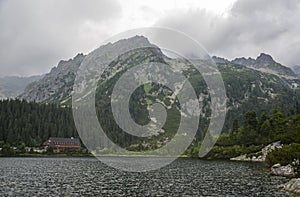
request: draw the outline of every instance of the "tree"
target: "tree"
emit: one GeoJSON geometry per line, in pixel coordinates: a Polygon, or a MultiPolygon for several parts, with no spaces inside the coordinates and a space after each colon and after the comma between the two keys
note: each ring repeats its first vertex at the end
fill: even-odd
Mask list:
{"type": "Polygon", "coordinates": [[[7,139],[7,143],[12,144],[16,144],[17,142],[17,135],[14,129],[12,128],[10,128],[8,132],[7,139]]]}
{"type": "Polygon", "coordinates": [[[257,118],[256,113],[255,111],[248,111],[245,116],[244,126],[246,128],[244,129],[251,130],[257,131],[258,122],[257,118]]]}
{"type": "Polygon", "coordinates": [[[19,153],[26,153],[26,151],[25,147],[26,147],[25,143],[23,143],[17,147],[18,154],[19,153]]]}
{"type": "MultiPolygon", "coordinates": [[[[266,120],[262,125],[260,130],[261,136],[263,136],[264,139],[265,137],[265,142],[263,142],[263,144],[270,143],[271,141],[271,136],[272,130],[271,125],[269,120],[266,120]]],[[[260,140],[263,141],[263,139],[260,140]]]]}
{"type": "Polygon", "coordinates": [[[295,109],[296,113],[296,114],[300,114],[300,105],[298,101],[296,103],[296,111],[295,109]]]}
{"type": "Polygon", "coordinates": [[[254,111],[248,111],[245,116],[244,125],[241,131],[240,136],[239,135],[241,144],[250,145],[254,143],[257,135],[258,120],[257,119],[256,112],[254,111]]]}
{"type": "Polygon", "coordinates": [[[9,144],[5,144],[4,146],[3,144],[3,147],[1,151],[1,155],[4,156],[14,156],[15,155],[15,151],[14,150],[9,144]]]}
{"type": "Polygon", "coordinates": [[[50,147],[47,147],[47,154],[52,154],[54,152],[54,148],[52,146],[48,146],[50,147]]]}
{"type": "Polygon", "coordinates": [[[232,131],[233,133],[237,133],[239,128],[239,124],[237,119],[234,119],[232,126],[232,131]]]}

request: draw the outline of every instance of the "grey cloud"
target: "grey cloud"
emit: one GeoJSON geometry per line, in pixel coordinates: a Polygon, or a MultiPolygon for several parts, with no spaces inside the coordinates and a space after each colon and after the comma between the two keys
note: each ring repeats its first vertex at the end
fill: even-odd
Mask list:
{"type": "Polygon", "coordinates": [[[113,28],[112,23],[120,17],[122,9],[116,0],[69,0],[47,1],[37,1],[31,0],[27,1],[9,0],[5,0],[0,2],[0,25],[1,29],[0,34],[0,66],[1,70],[0,75],[21,75],[38,74],[46,72],[52,67],[55,66],[60,59],[68,59],[80,52],[87,52],[100,44],[101,40],[107,37],[108,27],[113,28]],[[99,29],[93,29],[94,27],[99,29]]]}
{"type": "MultiPolygon", "coordinates": [[[[122,9],[117,0],[74,0],[40,1],[30,0],[26,1],[10,0],[1,0],[0,5],[0,65],[0,75],[19,75],[40,74],[48,71],[62,59],[68,59],[80,52],[86,53],[95,48],[106,38],[117,29],[123,16],[122,9]]],[[[255,56],[262,52],[270,53],[278,61],[290,66],[300,63],[300,27],[299,23],[300,13],[300,0],[238,0],[233,6],[226,18],[204,10],[191,8],[188,12],[179,8],[169,13],[166,17],[158,19],[156,25],[169,27],[183,31],[203,44],[211,54],[232,58],[239,56],[255,56]]],[[[143,18],[156,11],[143,6],[139,8],[145,11],[143,18]]]]}
{"type": "Polygon", "coordinates": [[[226,17],[202,10],[190,10],[186,12],[179,13],[177,12],[157,21],[157,25],[170,27],[185,32],[203,44],[211,54],[215,54],[229,58],[233,58],[239,56],[255,56],[262,52],[266,52],[272,54],[276,60],[281,62],[289,66],[300,64],[300,46],[300,27],[299,23],[300,13],[300,1],[296,0],[288,0],[284,1],[278,0],[238,0],[233,6],[226,17]]]}

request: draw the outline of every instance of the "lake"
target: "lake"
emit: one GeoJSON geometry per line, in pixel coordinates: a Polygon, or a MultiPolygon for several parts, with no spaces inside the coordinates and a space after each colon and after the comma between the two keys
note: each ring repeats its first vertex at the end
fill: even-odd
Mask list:
{"type": "Polygon", "coordinates": [[[270,176],[263,164],[242,162],[224,161],[209,161],[196,159],[180,158],[176,160],[171,164],[158,170],[146,172],[125,172],[117,170],[107,166],[94,158],[73,158],[75,157],[51,158],[0,158],[0,196],[91,196],[171,196],[274,196],[293,196],[290,194],[276,189],[277,185],[287,182],[286,178],[270,176]]]}

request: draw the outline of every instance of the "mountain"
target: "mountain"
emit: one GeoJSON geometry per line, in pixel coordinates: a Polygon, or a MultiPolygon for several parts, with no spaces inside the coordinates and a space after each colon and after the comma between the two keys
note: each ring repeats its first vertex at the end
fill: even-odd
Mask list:
{"type": "MultiPolygon", "coordinates": [[[[18,99],[24,99],[28,101],[45,102],[49,102],[58,101],[63,103],[70,100],[70,95],[72,91],[73,85],[75,79],[75,75],[78,68],[85,57],[86,56],[82,54],[78,54],[73,58],[67,61],[63,61],[65,60],[60,61],[57,67],[55,67],[39,81],[28,86],[23,93],[19,95],[18,99]]],[[[109,43],[106,45],[99,47],[95,52],[103,49],[106,50],[113,50],[123,46],[127,46],[129,44],[141,43],[150,44],[147,38],[140,36],[135,36],[134,38],[121,40],[113,44],[109,43]]],[[[136,60],[139,61],[139,59],[136,60]]]]}
{"type": "Polygon", "coordinates": [[[14,98],[21,94],[30,83],[37,81],[43,77],[42,75],[38,76],[22,77],[15,76],[11,76],[1,77],[0,80],[0,99],[14,98]]]}
{"type": "Polygon", "coordinates": [[[221,57],[213,56],[212,59],[214,62],[218,64],[223,63],[230,63],[230,61],[226,59],[221,57]]]}
{"type": "MultiPolygon", "coordinates": [[[[223,78],[228,99],[227,104],[228,111],[224,128],[225,132],[230,130],[234,118],[243,121],[243,116],[248,110],[253,110],[257,111],[258,115],[264,112],[268,112],[274,108],[282,109],[287,112],[294,110],[297,101],[300,102],[300,92],[297,87],[300,86],[300,79],[288,68],[274,61],[270,55],[262,54],[256,59],[238,58],[232,61],[221,58],[214,57],[223,78]]],[[[115,85],[119,78],[129,69],[139,64],[153,62],[158,62],[170,65],[174,69],[179,71],[189,80],[201,102],[202,110],[204,114],[200,120],[199,132],[196,138],[200,140],[209,122],[210,106],[210,97],[208,93],[206,84],[202,76],[188,61],[184,60],[168,58],[161,52],[159,48],[153,45],[153,48],[147,48],[129,52],[120,56],[110,64],[108,68],[101,77],[96,92],[96,100],[97,114],[102,127],[105,131],[109,131],[108,136],[117,142],[126,146],[130,145],[130,142],[138,140],[133,136],[128,135],[124,132],[116,125],[111,109],[110,96],[115,85]]],[[[62,61],[40,80],[28,86],[24,92],[18,97],[27,100],[47,103],[52,102],[59,103],[66,106],[71,105],[71,94],[76,71],[86,56],[82,54],[79,54],[73,58],[67,61],[62,61]]],[[[172,98],[172,92],[167,88],[158,84],[150,83],[136,89],[131,98],[129,106],[133,119],[140,124],[147,124],[149,120],[148,106],[155,102],[162,103],[167,109],[168,117],[170,116],[163,128],[162,133],[161,143],[171,138],[178,127],[180,120],[179,106],[176,98],[172,98]]],[[[115,50],[133,43],[149,43],[147,38],[140,36],[136,36],[131,38],[122,40],[102,46],[91,53],[100,53],[106,50],[115,50]]]]}
{"type": "Polygon", "coordinates": [[[298,65],[292,67],[292,68],[295,74],[300,75],[300,66],[296,66],[298,65]]]}
{"type": "Polygon", "coordinates": [[[76,72],[78,68],[83,60],[85,56],[82,54],[78,54],[73,58],[66,61],[62,60],[59,62],[58,66],[51,69],[50,73],[48,73],[40,80],[30,84],[25,89],[23,93],[18,96],[19,99],[24,99],[30,101],[42,102],[46,101],[50,101],[61,100],[66,97],[68,97],[71,93],[76,72]]]}
{"type": "Polygon", "coordinates": [[[249,58],[247,59],[243,57],[241,58],[237,58],[232,61],[231,62],[235,64],[238,64],[250,67],[261,71],[279,75],[284,76],[287,78],[292,77],[296,77],[296,75],[291,69],[280,64],[275,61],[274,60],[270,55],[263,53],[262,53],[255,59],[249,58]]]}

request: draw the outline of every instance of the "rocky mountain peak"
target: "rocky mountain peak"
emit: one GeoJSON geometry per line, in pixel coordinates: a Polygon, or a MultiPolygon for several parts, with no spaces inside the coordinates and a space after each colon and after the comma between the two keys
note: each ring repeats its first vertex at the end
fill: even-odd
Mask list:
{"type": "MultiPolygon", "coordinates": [[[[23,93],[18,98],[25,99],[31,101],[44,102],[54,100],[61,101],[70,97],[72,91],[76,73],[82,62],[86,56],[82,53],[78,53],[75,57],[68,60],[61,60],[57,66],[51,69],[50,73],[46,74],[41,80],[27,87],[23,93]]],[[[120,68],[128,66],[135,63],[135,61],[142,61],[146,59],[150,60],[163,60],[163,56],[162,53],[158,47],[150,43],[146,37],[137,35],[130,38],[120,40],[113,43],[109,43],[101,46],[97,49],[90,53],[95,53],[104,54],[107,52],[112,52],[118,54],[119,49],[142,48],[150,46],[154,48],[154,51],[152,50],[139,52],[145,54],[134,58],[127,60],[125,55],[124,59],[121,58],[116,60],[117,65],[113,68],[107,69],[107,72],[117,72],[116,67],[120,68]]]]}
{"type": "Polygon", "coordinates": [[[71,58],[68,60],[60,60],[57,67],[61,67],[66,65],[71,62],[76,62],[80,61],[80,63],[85,56],[83,53],[78,53],[75,57],[71,58]]]}
{"type": "Polygon", "coordinates": [[[296,75],[291,69],[291,68],[284,66],[274,60],[271,55],[264,53],[262,53],[255,59],[249,57],[247,60],[245,57],[237,58],[231,61],[231,63],[237,64],[249,67],[260,70],[261,71],[270,73],[275,74],[286,76],[290,76],[295,77],[296,75]]]}
{"type": "Polygon", "coordinates": [[[216,56],[213,56],[212,59],[215,63],[229,63],[230,61],[224,58],[216,56]]]}
{"type": "Polygon", "coordinates": [[[241,58],[237,58],[231,61],[232,63],[237,64],[238,64],[246,66],[251,66],[251,65],[255,64],[255,60],[249,57],[247,60],[245,57],[239,57],[241,58]]]}
{"type": "Polygon", "coordinates": [[[263,53],[262,53],[257,57],[256,61],[257,63],[261,63],[272,64],[276,63],[272,57],[271,55],[263,53]]]}
{"type": "Polygon", "coordinates": [[[129,45],[138,46],[145,46],[150,45],[155,46],[151,44],[150,43],[147,37],[137,35],[126,39],[122,39],[117,41],[113,43],[110,42],[105,45],[100,46],[96,51],[106,49],[106,50],[110,49],[115,48],[125,47],[129,45]]]}

